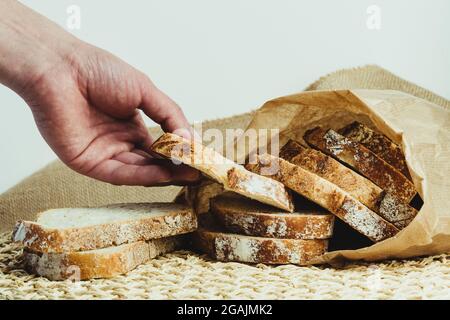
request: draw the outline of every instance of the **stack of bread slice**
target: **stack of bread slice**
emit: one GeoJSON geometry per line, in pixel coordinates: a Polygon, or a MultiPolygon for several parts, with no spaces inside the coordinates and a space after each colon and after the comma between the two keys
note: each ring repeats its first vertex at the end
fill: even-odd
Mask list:
{"type": "Polygon", "coordinates": [[[241,166],[197,142],[192,142],[171,134],[164,134],[152,147],[152,151],[166,158],[189,165],[201,171],[214,182],[207,182],[196,191],[193,204],[196,209],[209,210],[207,214],[201,216],[199,228],[195,234],[195,245],[218,260],[280,264],[285,263],[308,264],[327,250],[327,238],[332,237],[333,221],[331,214],[337,217],[356,231],[376,243],[394,236],[411,222],[417,214],[417,209],[409,204],[417,193],[408,170],[401,148],[385,136],[356,121],[337,131],[317,127],[306,131],[302,142],[291,140],[284,145],[278,156],[259,154],[253,162],[241,166]],[[291,196],[292,192],[301,196],[302,200],[294,204],[291,196]]]}
{"type": "Polygon", "coordinates": [[[199,229],[194,234],[194,246],[218,260],[225,261],[235,261],[251,263],[278,264],[295,264],[302,265],[310,263],[316,258],[327,252],[328,240],[333,235],[334,216],[319,207],[301,201],[297,202],[296,210],[292,213],[287,213],[275,208],[232,194],[226,193],[211,199],[210,212],[201,216],[199,229]]]}
{"type": "Polygon", "coordinates": [[[18,221],[12,239],[25,245],[23,258],[24,266],[28,271],[52,280],[82,280],[94,278],[106,278],[125,273],[161,254],[186,247],[187,241],[185,234],[194,231],[197,227],[197,219],[191,208],[185,205],[172,203],[140,203],[136,204],[119,204],[99,208],[57,209],[49,210],[39,214],[36,222],[26,221],[18,221]]]}
{"type": "MultiPolygon", "coordinates": [[[[372,184],[371,191],[364,192],[370,198],[363,200],[356,190],[349,187],[347,183],[336,178],[329,178],[329,180],[356,197],[363,203],[400,229],[406,227],[417,214],[417,210],[409,205],[417,192],[407,168],[405,159],[401,149],[386,137],[359,123],[355,122],[338,131],[349,136],[347,137],[333,130],[324,130],[318,127],[306,132],[304,138],[308,144],[326,154],[342,163],[341,168],[345,165],[364,177],[366,182],[372,184]]],[[[354,188],[360,188],[358,183],[354,188]]]]}
{"type": "Polygon", "coordinates": [[[306,264],[327,251],[328,241],[332,234],[334,217],[321,208],[305,201],[297,202],[295,207],[289,190],[280,182],[252,172],[224,157],[215,151],[195,141],[190,141],[169,133],[164,135],[153,144],[152,151],[162,156],[191,166],[201,171],[207,176],[219,183],[223,187],[218,187],[216,183],[207,183],[201,191],[211,197],[210,213],[200,216],[199,228],[194,234],[194,245],[218,260],[254,263],[279,264],[291,263],[296,264],[306,264]],[[226,190],[226,194],[219,194],[226,190]]]}

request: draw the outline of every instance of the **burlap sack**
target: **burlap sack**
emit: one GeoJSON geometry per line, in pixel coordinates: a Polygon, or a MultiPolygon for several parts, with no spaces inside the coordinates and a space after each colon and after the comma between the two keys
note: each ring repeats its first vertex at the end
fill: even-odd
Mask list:
{"type": "MultiPolygon", "coordinates": [[[[50,208],[67,207],[94,206],[120,202],[161,201],[171,201],[179,191],[178,187],[151,188],[137,187],[119,187],[96,181],[78,174],[65,167],[60,161],[55,161],[24,180],[0,196],[0,231],[11,230],[16,220],[23,219],[33,220],[36,213],[50,208]]],[[[446,107],[450,107],[450,102],[428,91],[402,79],[377,66],[368,66],[360,68],[340,71],[326,76],[309,86],[307,90],[320,90],[357,88],[374,89],[390,89],[403,91],[446,107]]],[[[233,117],[204,123],[203,128],[217,128],[222,130],[226,128],[246,128],[252,117],[252,112],[233,117]]],[[[159,135],[159,129],[152,129],[152,134],[159,135]]]]}

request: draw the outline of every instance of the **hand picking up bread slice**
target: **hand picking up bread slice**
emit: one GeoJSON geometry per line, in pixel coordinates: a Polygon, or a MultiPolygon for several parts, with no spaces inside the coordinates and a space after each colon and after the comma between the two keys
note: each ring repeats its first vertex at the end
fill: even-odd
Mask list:
{"type": "Polygon", "coordinates": [[[301,239],[326,239],[331,237],[333,233],[334,216],[323,209],[311,203],[298,206],[293,214],[287,214],[274,208],[240,196],[226,193],[211,199],[211,212],[222,225],[229,231],[252,236],[272,238],[301,239]]]}
{"type": "Polygon", "coordinates": [[[278,166],[278,170],[271,175],[270,177],[279,181],[289,188],[328,210],[353,228],[373,241],[378,242],[393,236],[399,231],[396,227],[365,206],[360,202],[348,193],[334,184],[323,178],[283,159],[266,154],[257,156],[257,164],[247,164],[248,169],[256,173],[260,173],[268,166],[278,166]]]}
{"type": "Polygon", "coordinates": [[[306,132],[304,136],[305,141],[312,146],[334,157],[350,166],[363,175],[372,181],[384,190],[392,194],[401,201],[408,204],[416,194],[416,190],[412,182],[407,179],[403,174],[361,144],[353,141],[341,135],[333,130],[323,130],[320,126],[306,132]]]}
{"type": "Polygon", "coordinates": [[[185,236],[172,236],[172,237],[150,240],[146,242],[143,241],[100,249],[79,252],[57,253],[47,253],[35,252],[28,249],[24,250],[24,265],[26,270],[31,273],[48,278],[50,280],[64,280],[68,279],[76,281],[98,278],[110,278],[118,275],[127,273],[140,265],[159,255],[180,249],[183,247],[186,242],[185,236]]]}
{"type": "Polygon", "coordinates": [[[386,192],[372,182],[339,162],[333,158],[317,150],[305,147],[293,140],[289,140],[287,144],[283,146],[280,152],[280,157],[313,173],[333,183],[354,197],[370,209],[377,213],[400,229],[404,228],[417,214],[417,210],[395,198],[392,194],[386,192]]]}
{"type": "Polygon", "coordinates": [[[399,171],[411,181],[411,178],[402,149],[383,134],[379,133],[356,121],[338,130],[339,133],[348,138],[363,145],[399,171]]]}
{"type": "MultiPolygon", "coordinates": [[[[273,238],[255,237],[225,232],[216,226],[206,225],[202,224],[197,231],[193,233],[193,240],[194,246],[211,257],[220,261],[231,261],[248,263],[279,264],[293,264],[304,265],[312,263],[313,260],[327,252],[328,240],[279,239],[273,238]]],[[[208,215],[206,213],[202,218],[208,215]]]]}
{"type": "Polygon", "coordinates": [[[248,171],[242,166],[224,157],[214,150],[194,141],[187,140],[174,134],[166,133],[159,138],[151,147],[152,151],[164,157],[174,161],[183,163],[200,171],[209,177],[223,185],[225,190],[232,191],[253,199],[279,208],[291,212],[293,211],[293,206],[291,198],[288,192],[283,185],[278,182],[272,180],[255,174],[248,171]]]}
{"type": "Polygon", "coordinates": [[[22,243],[33,251],[59,253],[91,250],[129,243],[171,236],[191,232],[197,228],[197,219],[191,208],[185,205],[170,203],[139,203],[135,204],[120,204],[96,208],[80,208],[56,209],[45,211],[39,215],[36,222],[24,221],[18,221],[13,236],[13,240],[22,243]]]}

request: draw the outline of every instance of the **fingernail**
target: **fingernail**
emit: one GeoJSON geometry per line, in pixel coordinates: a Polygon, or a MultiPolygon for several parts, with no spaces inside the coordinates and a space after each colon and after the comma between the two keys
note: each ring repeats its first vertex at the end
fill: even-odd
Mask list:
{"type": "Polygon", "coordinates": [[[191,131],[185,128],[178,128],[180,129],[176,129],[173,133],[186,139],[191,140],[192,138],[191,131]]]}
{"type": "Polygon", "coordinates": [[[194,141],[202,142],[202,139],[198,132],[196,131],[192,128],[186,129],[188,128],[182,128],[175,130],[173,133],[178,135],[184,138],[189,140],[194,139],[194,141]]]}

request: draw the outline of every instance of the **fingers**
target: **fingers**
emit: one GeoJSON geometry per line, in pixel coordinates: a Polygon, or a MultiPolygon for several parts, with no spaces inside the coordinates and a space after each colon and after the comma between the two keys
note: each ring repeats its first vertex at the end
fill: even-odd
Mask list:
{"type": "Polygon", "coordinates": [[[146,156],[150,155],[142,150],[149,150],[154,141],[153,137],[151,136],[145,123],[141,115],[139,114],[135,119],[135,120],[138,124],[139,127],[142,128],[142,131],[145,132],[144,136],[142,140],[136,142],[136,146],[140,149],[136,149],[133,151],[137,153],[141,152],[145,154],[142,155],[146,156]]]}
{"type": "Polygon", "coordinates": [[[121,153],[115,156],[114,159],[115,160],[119,161],[125,164],[137,165],[142,166],[152,164],[153,159],[148,156],[146,156],[142,154],[136,150],[137,151],[125,152],[121,153]]]}
{"type": "MultiPolygon", "coordinates": [[[[125,163],[116,159],[110,159],[98,164],[94,169],[89,172],[89,176],[96,179],[116,185],[145,186],[175,185],[174,184],[180,185],[191,184],[199,180],[200,176],[198,171],[185,166],[174,166],[176,165],[167,166],[153,163],[148,158],[149,164],[141,165],[125,163]]],[[[144,160],[135,157],[140,155],[123,154],[123,159],[132,162],[138,163],[144,160]]]]}
{"type": "MultiPolygon", "coordinates": [[[[173,185],[189,185],[196,184],[200,181],[201,175],[199,171],[185,165],[174,165],[171,163],[170,167],[169,167],[172,173],[173,178],[170,184],[173,185]]],[[[168,161],[164,160],[164,164],[168,161]]]]}
{"type": "Polygon", "coordinates": [[[148,77],[144,76],[145,80],[143,81],[142,94],[142,100],[140,108],[143,110],[146,115],[161,126],[164,131],[168,132],[172,132],[184,137],[190,139],[192,135],[192,129],[181,108],[171,99],[164,93],[155,86],[153,84],[148,77]]]}

